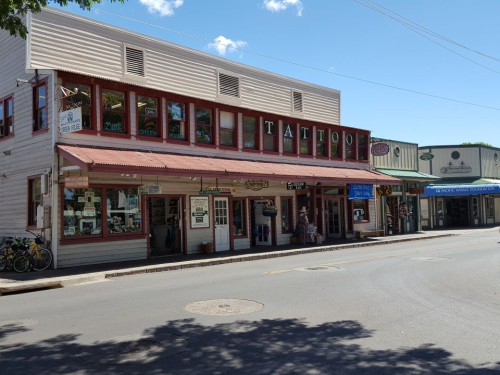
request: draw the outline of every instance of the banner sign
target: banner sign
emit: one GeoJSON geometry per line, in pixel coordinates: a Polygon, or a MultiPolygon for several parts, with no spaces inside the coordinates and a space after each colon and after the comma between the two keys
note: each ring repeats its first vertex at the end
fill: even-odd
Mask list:
{"type": "Polygon", "coordinates": [[[349,198],[350,200],[355,199],[372,199],[374,198],[373,193],[373,185],[369,184],[351,184],[349,188],[349,198]]]}
{"type": "Polygon", "coordinates": [[[408,191],[409,194],[424,194],[425,190],[425,188],[421,187],[417,187],[419,188],[409,188],[408,191]]]}
{"type": "Polygon", "coordinates": [[[476,185],[461,185],[439,186],[429,186],[425,188],[425,194],[422,196],[451,196],[468,195],[489,194],[500,193],[500,184],[480,184],[476,185]]]}
{"type": "Polygon", "coordinates": [[[89,186],[89,177],[87,176],[80,176],[78,177],[65,177],[65,188],[88,188],[89,186]]]}
{"type": "Polygon", "coordinates": [[[258,180],[249,180],[245,182],[245,188],[248,189],[255,191],[261,190],[263,188],[267,188],[269,187],[269,183],[268,181],[258,180]]]}
{"type": "Polygon", "coordinates": [[[209,228],[209,216],[208,216],[209,198],[208,197],[191,197],[191,228],[209,228]]]}
{"type": "Polygon", "coordinates": [[[389,153],[389,145],[384,143],[375,143],[377,144],[373,144],[371,148],[371,152],[373,156],[381,156],[385,155],[389,153]]]}
{"type": "Polygon", "coordinates": [[[60,134],[62,135],[82,130],[82,113],[81,106],[77,108],[71,109],[61,112],[60,113],[60,134]]]}
{"type": "Polygon", "coordinates": [[[461,166],[457,167],[445,167],[441,168],[441,173],[445,174],[462,173],[470,173],[472,170],[472,168],[468,166],[461,166]]]}
{"type": "Polygon", "coordinates": [[[306,182],[287,182],[287,190],[297,190],[306,189],[306,182]]]}

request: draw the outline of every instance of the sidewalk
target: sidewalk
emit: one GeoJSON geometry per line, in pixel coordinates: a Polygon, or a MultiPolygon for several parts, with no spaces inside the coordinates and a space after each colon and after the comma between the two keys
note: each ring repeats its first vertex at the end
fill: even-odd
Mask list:
{"type": "Polygon", "coordinates": [[[396,243],[401,242],[438,238],[464,234],[498,230],[498,228],[470,228],[455,230],[436,230],[412,234],[369,238],[357,240],[352,239],[344,240],[330,240],[321,245],[294,245],[268,246],[239,251],[230,251],[205,255],[180,255],[161,257],[136,261],[131,261],[91,265],[39,272],[22,273],[4,272],[0,273],[0,295],[5,295],[39,290],[65,287],[97,281],[109,278],[136,274],[171,271],[189,268],[211,266],[236,262],[241,262],[311,253],[396,243]]]}

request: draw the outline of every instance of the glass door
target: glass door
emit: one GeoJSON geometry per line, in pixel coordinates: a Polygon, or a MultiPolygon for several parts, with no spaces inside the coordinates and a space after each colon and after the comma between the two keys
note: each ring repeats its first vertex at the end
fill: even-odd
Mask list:
{"type": "Polygon", "coordinates": [[[216,251],[221,251],[230,250],[230,242],[229,221],[228,202],[228,198],[215,198],[214,202],[215,206],[215,233],[216,251]]]}
{"type": "Polygon", "coordinates": [[[341,218],[340,199],[329,199],[325,201],[328,213],[327,218],[327,233],[328,237],[333,238],[342,238],[341,224],[342,222],[341,218]]]}

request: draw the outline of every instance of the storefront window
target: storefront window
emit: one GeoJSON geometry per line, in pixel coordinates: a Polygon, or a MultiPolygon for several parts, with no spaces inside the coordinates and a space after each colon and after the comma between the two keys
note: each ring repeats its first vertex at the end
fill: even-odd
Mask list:
{"type": "Polygon", "coordinates": [[[494,216],[494,198],[489,197],[487,198],[486,199],[486,213],[488,218],[493,218],[494,216]]]}
{"type": "Polygon", "coordinates": [[[327,146],[326,131],[323,129],[317,129],[316,132],[316,152],[317,156],[327,156],[327,146]]]}
{"type": "Polygon", "coordinates": [[[264,150],[269,151],[276,151],[276,125],[274,121],[264,121],[264,150]]]}
{"type": "Polygon", "coordinates": [[[358,135],[358,160],[366,160],[367,156],[367,146],[366,148],[367,142],[367,136],[365,135],[358,135]]]}
{"type": "Polygon", "coordinates": [[[82,127],[86,129],[92,129],[91,116],[91,109],[92,105],[91,94],[91,87],[87,85],[83,85],[66,82],[65,85],[66,88],[77,93],[65,99],[66,109],[81,107],[82,113],[82,127]]]}
{"type": "Polygon", "coordinates": [[[185,104],[181,103],[173,102],[168,102],[168,138],[174,140],[187,140],[186,117],[185,104]]]}
{"type": "Polygon", "coordinates": [[[111,90],[103,89],[102,92],[102,115],[103,131],[106,132],[119,133],[126,134],[126,126],[125,97],[125,93],[111,90]]]}
{"type": "Polygon", "coordinates": [[[345,145],[346,149],[346,159],[353,159],[355,158],[353,142],[354,140],[354,135],[352,134],[347,134],[346,137],[345,145]]]}
{"type": "Polygon", "coordinates": [[[196,110],[196,116],[197,142],[202,143],[213,144],[212,135],[212,109],[200,108],[198,107],[196,110]]]}
{"type": "Polygon", "coordinates": [[[244,147],[247,148],[254,149],[258,149],[257,136],[258,133],[257,128],[257,119],[253,117],[249,117],[245,116],[244,119],[244,147]]]}
{"type": "Polygon", "coordinates": [[[224,146],[235,147],[235,133],[236,135],[235,128],[236,128],[235,121],[235,114],[230,112],[220,111],[220,144],[224,146]]]}
{"type": "Polygon", "coordinates": [[[307,155],[311,154],[310,153],[310,139],[311,141],[310,133],[310,129],[307,127],[300,127],[300,154],[307,155]]]}
{"type": "Polygon", "coordinates": [[[282,233],[289,233],[293,232],[292,213],[293,212],[292,207],[292,199],[290,198],[282,198],[281,201],[282,224],[282,233]]]}
{"type": "Polygon", "coordinates": [[[286,153],[295,153],[295,149],[294,144],[295,146],[294,129],[294,125],[289,123],[285,123],[283,127],[283,152],[286,153]]]}
{"type": "Polygon", "coordinates": [[[443,198],[442,200],[441,198],[437,200],[437,213],[438,219],[444,219],[444,217],[443,198]]]}
{"type": "Polygon", "coordinates": [[[136,188],[107,188],[106,191],[107,215],[107,233],[142,232],[142,225],[140,205],[138,193],[136,188]]]}
{"type": "Polygon", "coordinates": [[[331,137],[331,157],[334,158],[341,158],[340,138],[339,133],[337,132],[332,132],[331,137]]]}
{"type": "Polygon", "coordinates": [[[368,220],[368,200],[353,200],[353,206],[354,222],[364,221],[368,220]]]}
{"type": "Polygon", "coordinates": [[[64,202],[63,206],[64,228],[64,237],[91,235],[102,236],[102,205],[101,201],[102,193],[102,189],[98,188],[90,188],[88,189],[64,189],[64,202]]]}
{"type": "Polygon", "coordinates": [[[138,109],[138,119],[139,135],[143,136],[156,137],[160,137],[161,132],[158,117],[158,99],[144,96],[138,96],[137,111],[138,109]]]}
{"type": "Polygon", "coordinates": [[[472,201],[473,214],[473,218],[477,219],[479,217],[478,210],[478,198],[473,198],[472,201]]]}
{"type": "Polygon", "coordinates": [[[245,216],[245,200],[232,200],[233,223],[233,236],[242,236],[246,235],[245,216]]]}

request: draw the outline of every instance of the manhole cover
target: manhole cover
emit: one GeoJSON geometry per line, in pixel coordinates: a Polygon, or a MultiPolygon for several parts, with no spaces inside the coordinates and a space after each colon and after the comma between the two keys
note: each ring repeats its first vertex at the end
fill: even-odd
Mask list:
{"type": "Polygon", "coordinates": [[[412,259],[410,260],[425,261],[443,261],[450,260],[450,258],[444,257],[414,257],[409,259],[412,259]]]}
{"type": "Polygon", "coordinates": [[[331,266],[332,267],[324,266],[314,266],[312,267],[304,267],[293,269],[296,271],[335,271],[340,269],[339,267],[335,267],[331,266]]]}
{"type": "Polygon", "coordinates": [[[35,319],[21,319],[17,320],[14,320],[0,321],[0,332],[3,331],[19,328],[26,328],[34,326],[38,324],[39,324],[39,320],[35,319]]]}
{"type": "Polygon", "coordinates": [[[218,299],[214,300],[200,301],[188,304],[185,308],[188,312],[204,315],[219,316],[226,316],[246,314],[256,312],[262,309],[264,305],[255,301],[236,299],[218,299]]]}
{"type": "Polygon", "coordinates": [[[112,365],[127,365],[146,364],[161,358],[171,357],[181,352],[188,346],[189,342],[181,336],[169,335],[163,335],[161,340],[156,340],[133,336],[125,336],[106,341],[100,341],[82,350],[79,354],[80,358],[84,361],[97,364],[112,365]]]}

